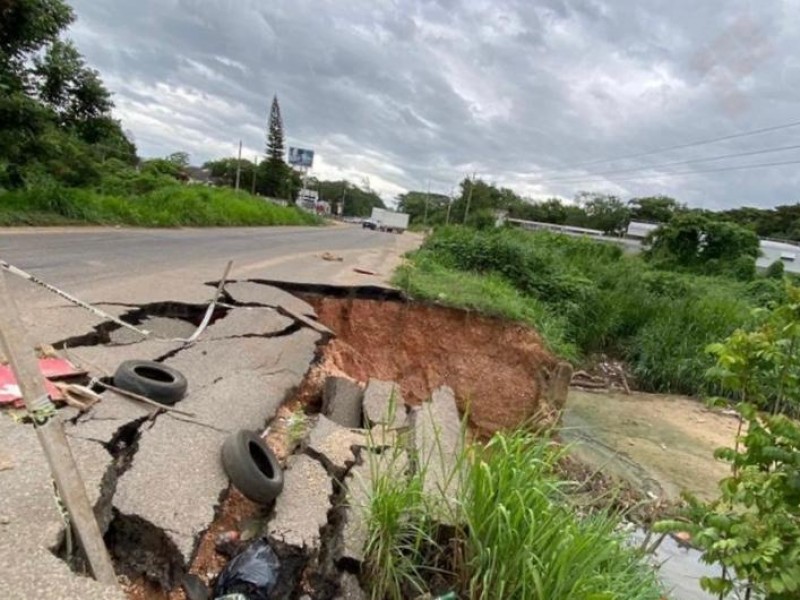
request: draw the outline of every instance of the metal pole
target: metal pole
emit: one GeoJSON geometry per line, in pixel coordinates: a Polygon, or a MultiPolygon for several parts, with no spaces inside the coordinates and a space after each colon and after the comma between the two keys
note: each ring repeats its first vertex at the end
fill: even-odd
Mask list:
{"type": "Polygon", "coordinates": [[[9,292],[4,271],[0,268],[0,347],[9,361],[21,392],[28,412],[34,422],[34,428],[47,460],[61,499],[66,507],[70,520],[93,574],[98,581],[109,586],[117,586],[117,581],[114,569],[65,434],[62,421],[55,413],[55,409],[45,389],[44,378],[40,372],[34,352],[26,331],[20,320],[16,304],[9,292]]]}
{"type": "Polygon", "coordinates": [[[449,225],[450,218],[452,205],[453,203],[453,199],[452,190],[449,198],[447,212],[446,221],[446,225],[449,225]]]}
{"type": "Polygon", "coordinates": [[[258,156],[257,154],[254,158],[253,169],[251,194],[255,196],[256,180],[257,166],[258,160],[258,156]]]}
{"type": "Polygon", "coordinates": [[[240,188],[241,160],[242,146],[242,142],[240,139],[239,145],[237,165],[235,185],[235,190],[238,192],[240,188]]]}
{"type": "Polygon", "coordinates": [[[471,181],[470,188],[468,193],[463,223],[466,225],[472,197],[473,192],[476,173],[473,174],[471,181]]]}
{"type": "Polygon", "coordinates": [[[343,180],[343,187],[341,205],[341,216],[344,217],[345,202],[346,192],[346,182],[347,181],[343,180]]]}

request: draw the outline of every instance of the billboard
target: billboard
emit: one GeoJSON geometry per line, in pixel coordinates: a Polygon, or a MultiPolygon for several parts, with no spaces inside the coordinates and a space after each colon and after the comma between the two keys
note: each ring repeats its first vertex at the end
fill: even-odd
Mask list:
{"type": "Polygon", "coordinates": [[[291,147],[289,147],[288,156],[288,162],[290,165],[295,166],[311,168],[313,163],[314,154],[313,150],[291,147]]]}

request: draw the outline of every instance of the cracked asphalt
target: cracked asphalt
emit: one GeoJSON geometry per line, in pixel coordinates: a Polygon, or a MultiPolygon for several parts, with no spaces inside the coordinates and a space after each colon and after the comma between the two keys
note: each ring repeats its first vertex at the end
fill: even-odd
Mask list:
{"type": "MultiPolygon", "coordinates": [[[[188,564],[201,533],[208,527],[227,482],[217,458],[225,432],[241,428],[262,429],[305,374],[322,335],[306,325],[291,327],[293,319],[269,307],[278,302],[290,302],[295,312],[313,310],[277,289],[253,284],[236,285],[247,301],[263,306],[236,308],[211,325],[198,344],[185,349],[163,340],[76,346],[73,353],[96,375],[129,358],[161,359],[187,374],[190,392],[178,407],[195,413],[198,423],[165,413],[153,418],[149,408],[107,393],[90,414],[80,416],[71,409],[62,409],[76,460],[102,526],[107,527],[113,515],[131,522],[144,522],[163,535],[162,550],[173,560],[188,564]],[[111,456],[122,441],[124,455],[111,456]]],[[[319,228],[286,228],[155,230],[86,228],[0,230],[0,257],[118,316],[140,305],[161,302],[206,304],[214,289],[205,283],[218,280],[228,260],[235,261],[230,280],[264,279],[340,285],[384,285],[404,253],[419,244],[419,236],[383,234],[348,225],[319,228]],[[331,253],[342,261],[323,260],[322,253],[331,253]],[[358,274],[353,268],[375,271],[376,275],[358,274]]],[[[0,490],[0,595],[4,598],[123,598],[120,591],[101,587],[91,579],[74,574],[52,551],[64,526],[54,500],[49,473],[33,430],[0,413],[0,490]]],[[[6,276],[32,338],[36,344],[86,336],[101,319],[22,279],[6,276]]]]}

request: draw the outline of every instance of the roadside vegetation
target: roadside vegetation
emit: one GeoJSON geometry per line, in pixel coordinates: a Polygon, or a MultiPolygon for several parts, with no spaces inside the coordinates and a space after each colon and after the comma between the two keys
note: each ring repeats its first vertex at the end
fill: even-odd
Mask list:
{"type": "MultiPolygon", "coordinates": [[[[397,273],[394,281],[413,296],[453,306],[470,308],[524,322],[536,328],[555,352],[577,363],[601,353],[625,360],[642,390],[699,394],[709,389],[704,374],[714,361],[705,351],[706,345],[723,339],[750,320],[751,310],[785,298],[785,288],[780,274],[756,276],[750,238],[737,229],[731,237],[739,245],[723,244],[732,255],[731,261],[717,261],[715,252],[707,261],[696,261],[696,252],[685,251],[686,260],[667,243],[655,244],[645,257],[626,255],[617,245],[546,232],[527,232],[522,230],[453,227],[437,229],[397,273]]],[[[706,234],[689,223],[698,245],[706,234]]],[[[686,235],[676,235],[685,244],[686,235]]]]}
{"type": "MultiPolygon", "coordinates": [[[[97,71],[88,66],[75,45],[64,36],[76,15],[64,0],[33,0],[11,3],[0,8],[0,190],[0,225],[111,224],[143,226],[194,226],[314,224],[320,220],[291,206],[281,206],[242,192],[190,184],[192,170],[186,152],[176,152],[166,158],[141,160],[130,136],[112,114],[113,102],[97,71]]],[[[283,130],[277,99],[273,99],[266,152],[256,190],[267,196],[291,199],[296,195],[299,177],[283,160],[283,130]]],[[[252,189],[251,181],[242,179],[241,189],[252,189]]]]}
{"type": "MultiPolygon", "coordinates": [[[[458,472],[450,475],[459,480],[458,502],[446,497],[446,493],[424,492],[425,466],[406,477],[397,477],[397,469],[386,467],[386,455],[373,455],[375,461],[384,461],[380,471],[376,465],[367,505],[368,538],[366,571],[372,598],[398,600],[422,594],[456,592],[456,597],[480,599],[513,598],[540,600],[615,598],[630,600],[656,600],[662,597],[654,572],[641,554],[626,544],[618,529],[619,519],[603,511],[580,515],[570,502],[565,487],[569,484],[558,477],[555,466],[563,453],[545,437],[522,431],[496,434],[485,446],[467,447],[456,462],[458,472]],[[441,526],[442,522],[456,523],[455,527],[441,526]],[[442,506],[450,507],[443,516],[442,506]]],[[[393,460],[404,463],[397,453],[393,460]]]]}

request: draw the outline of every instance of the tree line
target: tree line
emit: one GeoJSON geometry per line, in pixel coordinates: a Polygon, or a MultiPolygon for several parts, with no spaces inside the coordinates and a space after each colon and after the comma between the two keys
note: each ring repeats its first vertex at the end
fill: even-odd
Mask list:
{"type": "Polygon", "coordinates": [[[757,236],[800,241],[800,204],[763,208],[746,207],[720,211],[691,208],[669,196],[636,197],[626,201],[615,195],[592,192],[578,192],[571,203],[558,198],[534,201],[520,196],[510,189],[496,186],[479,179],[464,178],[459,187],[459,192],[455,197],[421,191],[410,191],[398,196],[398,210],[409,213],[411,224],[441,225],[447,223],[464,223],[478,227],[494,224],[497,211],[504,211],[512,218],[595,229],[610,235],[622,235],[632,220],[656,224],[670,223],[676,217],[686,218],[690,214],[695,220],[722,221],[736,224],[755,232],[757,236]]]}

